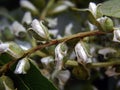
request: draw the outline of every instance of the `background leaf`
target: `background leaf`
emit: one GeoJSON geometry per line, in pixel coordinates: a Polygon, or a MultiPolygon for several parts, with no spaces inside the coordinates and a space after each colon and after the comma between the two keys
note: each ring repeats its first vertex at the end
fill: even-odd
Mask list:
{"type": "Polygon", "coordinates": [[[109,0],[111,1],[107,1],[102,4],[98,9],[99,11],[103,13],[103,15],[110,16],[118,18],[120,18],[120,0],[109,0]]]}

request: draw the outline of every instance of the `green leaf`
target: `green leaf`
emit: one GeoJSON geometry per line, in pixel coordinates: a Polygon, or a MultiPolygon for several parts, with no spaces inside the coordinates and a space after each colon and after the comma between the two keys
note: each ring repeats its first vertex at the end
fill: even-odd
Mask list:
{"type": "Polygon", "coordinates": [[[18,82],[16,83],[15,84],[16,88],[19,90],[57,90],[57,88],[47,79],[42,75],[39,69],[35,63],[31,60],[30,61],[30,69],[27,73],[27,74],[16,75],[12,73],[11,75],[10,75],[14,82],[18,82]]]}
{"type": "Polygon", "coordinates": [[[113,17],[120,18],[120,0],[109,0],[111,1],[107,1],[102,4],[98,9],[101,13],[102,11],[103,16],[104,15],[113,17]]]}

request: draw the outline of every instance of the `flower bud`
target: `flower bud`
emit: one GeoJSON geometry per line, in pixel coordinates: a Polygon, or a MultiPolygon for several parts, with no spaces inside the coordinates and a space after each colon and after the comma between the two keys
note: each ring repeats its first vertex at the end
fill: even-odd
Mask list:
{"type": "Polygon", "coordinates": [[[63,90],[64,88],[64,86],[70,77],[70,72],[67,70],[62,71],[64,70],[61,71],[60,70],[56,76],[59,82],[59,86],[60,90],[63,90]]]}
{"type": "Polygon", "coordinates": [[[30,68],[30,64],[28,59],[26,58],[23,59],[18,62],[18,63],[14,72],[16,74],[26,74],[27,72],[30,68]]]}
{"type": "Polygon", "coordinates": [[[89,9],[93,16],[96,18],[97,8],[96,4],[92,2],[90,2],[89,5],[89,9]]]}
{"type": "Polygon", "coordinates": [[[68,1],[60,1],[56,4],[57,5],[53,7],[51,12],[49,13],[53,12],[51,13],[59,13],[66,10],[70,7],[74,7],[74,4],[72,2],[68,1]]]}
{"type": "Polygon", "coordinates": [[[118,42],[120,42],[120,29],[118,28],[116,28],[113,33],[114,34],[113,39],[113,41],[118,42]]]}
{"type": "Polygon", "coordinates": [[[32,17],[30,12],[26,12],[23,17],[22,22],[23,23],[27,24],[28,26],[32,21],[32,17]]]}
{"type": "Polygon", "coordinates": [[[55,49],[55,56],[56,66],[56,70],[61,70],[62,66],[62,62],[64,61],[62,61],[64,57],[67,53],[67,46],[63,43],[61,43],[57,45],[55,49]]]}
{"type": "MultiPolygon", "coordinates": [[[[4,75],[0,77],[0,78],[2,82],[1,82],[3,85],[4,90],[15,90],[13,82],[14,81],[10,80],[12,79],[7,76],[4,75]]],[[[1,90],[1,86],[0,89],[1,90]]]]}
{"type": "Polygon", "coordinates": [[[0,53],[2,53],[6,52],[9,48],[9,44],[7,43],[1,43],[0,46],[0,53]]]}
{"type": "Polygon", "coordinates": [[[81,42],[78,42],[75,47],[75,51],[77,58],[78,62],[80,63],[84,62],[82,63],[90,63],[91,61],[90,57],[89,56],[87,51],[81,42]]]}
{"type": "Polygon", "coordinates": [[[41,61],[43,64],[47,66],[49,63],[54,61],[52,56],[49,56],[42,58],[41,61]]]}
{"type": "Polygon", "coordinates": [[[23,26],[23,25],[16,21],[14,21],[12,25],[12,29],[14,34],[19,37],[25,37],[26,35],[26,30],[23,26]]]}
{"type": "Polygon", "coordinates": [[[6,52],[8,54],[14,58],[20,58],[24,53],[23,49],[19,48],[21,47],[16,44],[17,43],[12,42],[10,42],[6,44],[9,44],[9,47],[6,52]]]}
{"type": "Polygon", "coordinates": [[[107,48],[100,49],[98,52],[98,54],[100,54],[104,56],[104,58],[107,58],[106,54],[107,55],[109,53],[116,53],[117,51],[115,49],[107,47],[107,48]]]}
{"type": "Polygon", "coordinates": [[[62,60],[67,53],[67,46],[63,43],[61,43],[57,45],[55,49],[55,60],[62,60]]]}
{"type": "Polygon", "coordinates": [[[30,29],[28,30],[32,32],[31,33],[35,39],[42,40],[49,40],[49,36],[48,29],[43,25],[43,21],[40,21],[40,22],[36,19],[35,18],[32,22],[31,27],[32,25],[32,29],[30,29]]]}
{"type": "Polygon", "coordinates": [[[108,17],[100,17],[102,18],[98,18],[97,20],[100,24],[102,28],[102,30],[107,32],[108,31],[114,30],[113,29],[113,21],[108,17]]]}
{"type": "Polygon", "coordinates": [[[35,14],[38,14],[38,10],[37,9],[30,1],[26,0],[20,0],[20,6],[27,9],[31,11],[35,14]]]}
{"type": "Polygon", "coordinates": [[[57,24],[58,21],[58,18],[53,18],[55,19],[49,18],[47,18],[48,26],[51,28],[55,28],[53,27],[57,26],[58,22],[57,24]]]}

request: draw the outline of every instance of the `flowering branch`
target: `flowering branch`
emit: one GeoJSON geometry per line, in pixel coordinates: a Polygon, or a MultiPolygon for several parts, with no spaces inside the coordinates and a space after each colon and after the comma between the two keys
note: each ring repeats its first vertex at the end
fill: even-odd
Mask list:
{"type": "Polygon", "coordinates": [[[57,39],[51,40],[50,41],[45,43],[46,44],[40,45],[39,45],[36,47],[31,48],[30,50],[26,51],[24,55],[21,56],[21,57],[11,61],[1,67],[0,71],[0,75],[1,74],[5,72],[16,62],[24,58],[25,58],[25,57],[30,55],[38,50],[39,50],[52,45],[59,44],[59,43],[74,39],[78,38],[82,38],[88,36],[93,36],[97,35],[106,34],[106,32],[101,32],[103,31],[94,30],[96,31],[84,32],[75,34],[70,36],[64,37],[62,39],[58,39],[57,41],[57,39]]]}

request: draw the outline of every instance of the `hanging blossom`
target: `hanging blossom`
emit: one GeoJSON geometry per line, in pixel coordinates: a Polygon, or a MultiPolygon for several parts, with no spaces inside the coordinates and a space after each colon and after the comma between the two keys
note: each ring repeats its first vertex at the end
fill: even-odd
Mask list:
{"type": "Polygon", "coordinates": [[[35,31],[41,38],[45,39],[49,39],[49,35],[48,30],[43,24],[43,21],[40,21],[40,22],[36,19],[35,18],[32,22],[31,26],[32,26],[33,31],[35,31]]]}
{"type": "Polygon", "coordinates": [[[67,46],[63,43],[61,43],[57,45],[55,49],[55,57],[56,65],[56,69],[61,70],[62,66],[62,61],[64,57],[67,53],[67,46]]]}
{"type": "Polygon", "coordinates": [[[24,8],[26,8],[32,11],[37,12],[39,11],[37,9],[30,1],[26,0],[20,0],[20,6],[24,8]]]}
{"type": "Polygon", "coordinates": [[[1,43],[0,46],[0,53],[2,53],[6,52],[9,48],[9,44],[7,43],[1,43]]]}
{"type": "Polygon", "coordinates": [[[22,22],[22,23],[26,23],[28,26],[32,21],[32,19],[31,12],[26,12],[23,17],[22,22]]]}
{"type": "Polygon", "coordinates": [[[81,42],[78,42],[75,47],[75,51],[77,58],[77,59],[79,63],[83,62],[86,63],[90,63],[91,61],[91,60],[86,50],[85,49],[85,48],[81,42]]]}
{"type": "Polygon", "coordinates": [[[68,70],[62,70],[59,72],[58,73],[56,76],[56,77],[58,80],[60,90],[64,90],[64,87],[67,81],[69,80],[70,76],[70,71],[68,70]]]}
{"type": "Polygon", "coordinates": [[[48,64],[54,61],[52,56],[46,56],[48,57],[44,57],[41,59],[41,63],[47,66],[48,64]]]}
{"type": "Polygon", "coordinates": [[[120,42],[120,29],[118,28],[116,28],[113,33],[114,34],[113,39],[114,42],[120,42]]]}
{"type": "Polygon", "coordinates": [[[16,74],[26,74],[27,72],[30,68],[30,64],[28,59],[26,58],[23,59],[18,62],[18,63],[14,72],[16,74]]]}
{"type": "Polygon", "coordinates": [[[96,18],[97,12],[97,7],[95,3],[91,2],[89,4],[89,9],[95,18],[96,18]]]}
{"type": "Polygon", "coordinates": [[[21,32],[26,33],[26,30],[24,26],[17,21],[14,21],[12,25],[12,29],[14,34],[17,36],[19,36],[20,31],[21,32]]]}

